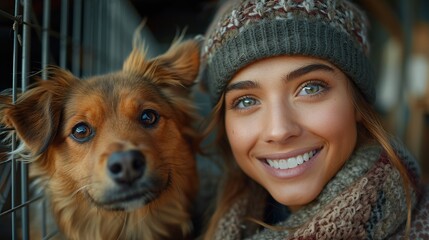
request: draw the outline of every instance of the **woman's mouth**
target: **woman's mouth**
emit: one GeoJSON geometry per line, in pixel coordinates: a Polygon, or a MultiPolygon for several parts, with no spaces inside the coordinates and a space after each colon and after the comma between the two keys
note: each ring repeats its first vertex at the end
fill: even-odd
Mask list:
{"type": "Polygon", "coordinates": [[[309,160],[321,150],[319,149],[317,150],[312,150],[303,154],[292,157],[285,159],[266,159],[266,163],[271,167],[277,169],[282,169],[280,170],[287,169],[291,169],[296,167],[308,161],[309,160]]]}

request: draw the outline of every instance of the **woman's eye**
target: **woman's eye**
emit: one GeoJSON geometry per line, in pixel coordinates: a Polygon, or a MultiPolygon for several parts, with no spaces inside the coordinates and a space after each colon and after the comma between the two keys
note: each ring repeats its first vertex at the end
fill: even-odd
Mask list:
{"type": "Polygon", "coordinates": [[[234,102],[233,107],[233,108],[244,109],[254,106],[259,104],[259,101],[257,99],[250,97],[242,97],[240,98],[234,102]]]}
{"type": "Polygon", "coordinates": [[[72,131],[70,135],[74,140],[80,143],[86,142],[90,140],[94,135],[94,131],[93,130],[87,123],[82,122],[77,124],[72,128],[72,131]]]}
{"type": "Polygon", "coordinates": [[[326,90],[326,84],[319,82],[311,82],[307,83],[303,86],[298,94],[299,96],[308,95],[316,95],[326,90]]]}
{"type": "Polygon", "coordinates": [[[145,109],[142,113],[140,119],[142,125],[146,128],[150,128],[156,126],[160,117],[157,111],[156,111],[152,109],[145,109]]]}

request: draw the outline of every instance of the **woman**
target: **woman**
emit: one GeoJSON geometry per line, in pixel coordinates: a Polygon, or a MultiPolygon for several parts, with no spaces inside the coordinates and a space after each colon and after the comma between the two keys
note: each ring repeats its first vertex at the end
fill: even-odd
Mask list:
{"type": "Polygon", "coordinates": [[[367,19],[357,7],[348,1],[286,0],[233,0],[225,4],[219,11],[207,33],[203,48],[202,84],[209,90],[214,106],[208,132],[217,129],[217,143],[223,152],[224,174],[214,213],[209,223],[204,238],[209,239],[381,239],[399,237],[421,238],[429,237],[428,220],[429,199],[420,186],[418,165],[415,160],[399,142],[391,140],[383,128],[372,106],[375,100],[374,79],[368,58],[367,19]]]}

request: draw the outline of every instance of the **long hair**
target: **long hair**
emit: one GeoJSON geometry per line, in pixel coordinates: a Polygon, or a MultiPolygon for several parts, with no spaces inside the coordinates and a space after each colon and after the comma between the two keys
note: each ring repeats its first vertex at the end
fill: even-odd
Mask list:
{"type": "MultiPolygon", "coordinates": [[[[220,163],[223,168],[223,177],[218,191],[215,210],[211,217],[204,233],[204,239],[211,239],[215,234],[218,224],[220,220],[237,200],[244,198],[249,194],[255,196],[256,192],[261,193],[261,187],[248,177],[239,167],[234,160],[227,136],[225,130],[225,121],[224,117],[225,113],[224,99],[225,97],[223,93],[213,109],[204,133],[205,137],[214,132],[217,135],[214,141],[215,147],[220,151],[222,159],[220,163]]],[[[351,93],[353,106],[358,114],[361,116],[361,120],[358,124],[358,144],[373,141],[377,142],[382,148],[388,156],[389,161],[399,172],[402,180],[402,184],[405,192],[407,209],[407,219],[405,236],[409,236],[411,217],[412,204],[411,189],[416,187],[408,173],[407,169],[396,153],[391,141],[391,136],[386,131],[376,110],[367,101],[352,81],[348,81],[351,83],[351,93]]],[[[249,215],[247,215],[251,218],[265,226],[261,219],[256,219],[249,215]]],[[[261,201],[262,197],[257,199],[261,201]]]]}
{"type": "Polygon", "coordinates": [[[204,232],[204,239],[211,239],[215,234],[217,227],[219,221],[237,200],[253,190],[248,185],[252,181],[239,167],[234,160],[230,146],[226,135],[224,117],[225,113],[224,100],[224,94],[222,94],[219,100],[212,110],[207,126],[203,135],[206,136],[210,135],[211,133],[215,133],[215,138],[213,142],[216,149],[220,151],[220,161],[218,162],[223,172],[223,177],[218,187],[218,191],[215,203],[215,211],[211,216],[204,232]]]}
{"type": "Polygon", "coordinates": [[[378,114],[374,109],[373,106],[368,103],[356,86],[352,86],[352,98],[354,107],[361,116],[361,129],[360,134],[362,135],[367,134],[370,140],[374,140],[379,143],[387,155],[390,162],[399,172],[402,180],[402,183],[405,193],[407,209],[407,219],[405,233],[406,238],[408,238],[411,225],[412,200],[411,193],[411,188],[417,189],[416,182],[412,181],[408,170],[397,154],[392,144],[391,138],[390,134],[386,131],[378,114]]]}

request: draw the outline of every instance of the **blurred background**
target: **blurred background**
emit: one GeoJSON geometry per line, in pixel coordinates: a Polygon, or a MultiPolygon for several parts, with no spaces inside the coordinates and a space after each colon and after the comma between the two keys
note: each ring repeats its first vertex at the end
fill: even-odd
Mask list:
{"type": "MultiPolygon", "coordinates": [[[[145,41],[149,56],[155,56],[165,51],[179,34],[185,32],[185,38],[191,38],[204,33],[221,0],[55,0],[0,0],[0,90],[13,87],[25,89],[35,76],[43,75],[42,68],[49,64],[58,65],[71,71],[77,76],[82,78],[114,71],[121,69],[123,61],[131,50],[132,36],[137,26],[145,19],[146,24],[141,34],[145,41]]],[[[386,129],[405,143],[420,162],[424,179],[429,183],[429,11],[429,0],[355,0],[368,14],[371,21],[371,58],[377,74],[377,97],[376,108],[382,116],[386,129]]],[[[0,239],[14,239],[16,230],[17,225],[27,228],[24,215],[26,207],[33,200],[19,194],[11,200],[11,189],[27,189],[26,167],[19,168],[16,175],[11,170],[12,161],[0,163],[0,239]],[[18,216],[24,220],[18,223],[18,216]]],[[[210,106],[205,95],[199,92],[195,100],[203,115],[207,114],[210,106]]],[[[56,233],[46,233],[46,238],[56,233]]]]}

